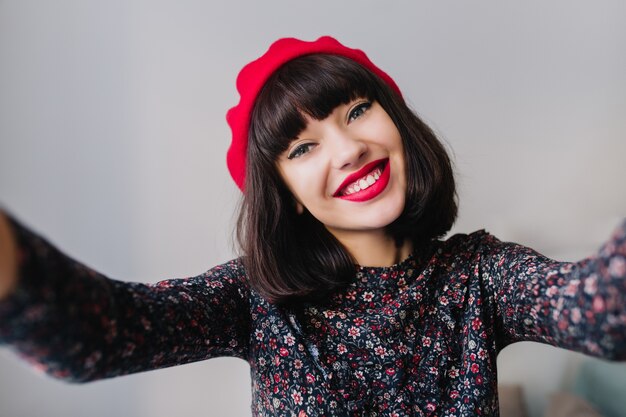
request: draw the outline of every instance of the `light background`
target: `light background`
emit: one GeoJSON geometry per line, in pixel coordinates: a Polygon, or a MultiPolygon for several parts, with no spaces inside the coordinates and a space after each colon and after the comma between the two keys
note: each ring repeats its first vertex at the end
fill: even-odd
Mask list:
{"type": "MultiPolygon", "coordinates": [[[[237,71],[278,37],[291,36],[311,40],[327,33],[350,46],[361,48],[397,81],[409,102],[451,148],[458,175],[461,213],[454,232],[467,232],[484,227],[502,239],[520,242],[558,259],[574,260],[594,252],[626,213],[626,3],[619,1],[378,1],[190,1],[0,0],[0,203],[73,256],[111,277],[145,282],[197,274],[234,256],[231,234],[238,191],[227,175],[224,156],[231,137],[223,115],[237,100],[234,84],[237,71]]],[[[247,363],[234,359],[220,359],[84,385],[68,385],[34,373],[5,348],[0,353],[0,416],[249,416],[250,390],[247,363]]],[[[499,358],[501,382],[523,382],[532,414],[538,417],[548,395],[570,379],[579,355],[535,344],[519,344],[506,349],[499,358]]]]}

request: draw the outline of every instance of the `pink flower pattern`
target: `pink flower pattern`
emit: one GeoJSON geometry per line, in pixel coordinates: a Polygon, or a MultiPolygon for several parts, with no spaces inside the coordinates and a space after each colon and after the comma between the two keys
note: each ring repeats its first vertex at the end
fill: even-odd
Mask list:
{"type": "Polygon", "coordinates": [[[196,277],[170,280],[151,285],[114,281],[70,259],[41,238],[14,221],[21,251],[21,283],[14,295],[0,304],[0,342],[11,346],[36,366],[56,377],[74,381],[87,381],[181,364],[221,356],[235,356],[248,361],[252,369],[253,416],[455,416],[498,415],[496,356],[506,345],[519,341],[538,341],[613,360],[626,360],[626,222],[596,255],[576,263],[556,262],[518,244],[505,243],[482,231],[438,241],[388,269],[359,267],[353,283],[332,295],[324,305],[308,303],[287,308],[269,303],[249,287],[241,259],[232,260],[196,277]]]}

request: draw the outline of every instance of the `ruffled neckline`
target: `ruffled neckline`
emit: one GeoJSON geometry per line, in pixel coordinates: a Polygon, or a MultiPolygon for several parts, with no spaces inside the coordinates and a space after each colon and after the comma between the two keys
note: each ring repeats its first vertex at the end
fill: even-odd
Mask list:
{"type": "Polygon", "coordinates": [[[415,256],[412,252],[404,259],[396,263],[389,266],[374,266],[356,265],[357,269],[357,273],[369,273],[380,274],[382,273],[400,270],[406,268],[411,263],[415,260],[415,256]]]}

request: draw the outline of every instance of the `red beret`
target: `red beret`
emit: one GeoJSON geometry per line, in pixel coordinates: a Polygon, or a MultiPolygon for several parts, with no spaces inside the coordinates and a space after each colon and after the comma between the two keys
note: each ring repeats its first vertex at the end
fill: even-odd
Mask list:
{"type": "Polygon", "coordinates": [[[227,112],[226,119],[232,131],[232,141],[227,153],[227,165],[231,175],[238,187],[243,191],[246,173],[246,162],[248,135],[250,118],[256,98],[265,83],[275,70],[287,62],[299,56],[319,53],[340,55],[352,59],[365,67],[377,75],[391,87],[400,94],[400,90],[392,78],[372,63],[363,51],[346,47],[330,36],[323,36],[316,40],[309,42],[291,38],[283,38],[274,42],[262,56],[243,67],[237,77],[236,84],[240,97],[239,103],[227,112]]]}

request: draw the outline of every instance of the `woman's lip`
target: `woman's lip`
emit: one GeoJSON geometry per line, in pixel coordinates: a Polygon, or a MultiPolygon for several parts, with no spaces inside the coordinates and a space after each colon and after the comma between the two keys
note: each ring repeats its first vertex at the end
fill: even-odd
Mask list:
{"type": "MultiPolygon", "coordinates": [[[[354,182],[364,177],[378,167],[384,164],[384,171],[388,171],[389,161],[387,157],[382,159],[376,160],[369,163],[359,170],[347,176],[346,178],[337,189],[333,195],[334,197],[338,197],[345,198],[350,196],[342,195],[342,191],[349,185],[354,182]]],[[[382,180],[382,178],[377,181],[377,182],[382,180]]],[[[385,182],[388,181],[387,177],[385,182]]],[[[351,200],[353,199],[349,198],[351,200]]]]}
{"type": "Polygon", "coordinates": [[[378,166],[384,163],[388,163],[388,158],[384,158],[382,159],[376,160],[369,163],[364,166],[359,170],[347,176],[346,178],[337,189],[333,195],[335,197],[341,196],[341,191],[350,184],[354,182],[363,177],[372,171],[378,166]]]}

